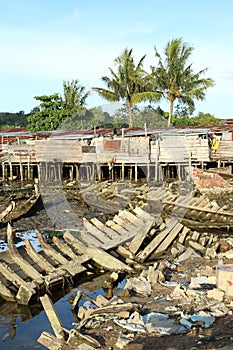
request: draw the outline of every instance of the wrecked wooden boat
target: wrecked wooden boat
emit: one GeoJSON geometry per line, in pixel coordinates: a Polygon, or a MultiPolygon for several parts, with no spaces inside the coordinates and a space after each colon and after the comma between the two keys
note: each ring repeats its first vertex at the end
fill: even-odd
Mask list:
{"type": "Polygon", "coordinates": [[[0,222],[4,222],[4,221],[10,214],[14,209],[15,207],[15,203],[13,200],[8,207],[0,213],[0,222]]]}
{"type": "Polygon", "coordinates": [[[233,210],[226,205],[220,207],[216,201],[217,200],[211,200],[206,196],[195,197],[172,195],[163,200],[163,209],[166,213],[176,217],[179,220],[185,225],[191,228],[198,230],[211,230],[215,229],[222,230],[229,232],[232,230],[233,224],[233,210]]]}
{"type": "Polygon", "coordinates": [[[18,219],[27,214],[35,205],[38,201],[40,197],[40,194],[36,193],[35,193],[28,198],[22,197],[15,200],[10,203],[5,210],[4,209],[0,215],[0,224],[2,224],[3,225],[18,219]]]}
{"type": "Polygon", "coordinates": [[[82,232],[74,232],[66,231],[63,236],[64,240],[61,240],[57,237],[53,236],[53,245],[47,243],[44,237],[36,230],[36,234],[41,246],[41,251],[37,252],[27,238],[24,246],[17,249],[14,243],[12,229],[9,223],[7,231],[8,251],[0,253],[0,294],[3,299],[17,302],[24,305],[36,302],[38,297],[49,291],[60,290],[68,285],[72,285],[84,277],[96,271],[122,271],[129,273],[142,267],[141,262],[145,261],[156,248],[160,248],[159,252],[164,250],[184,227],[174,219],[166,226],[157,218],[137,207],[131,212],[125,210],[114,216],[112,220],[103,223],[94,218],[90,221],[84,218],[84,228],[82,232]],[[144,242],[149,236],[151,243],[145,246],[144,242]],[[166,236],[171,235],[172,239],[166,236]],[[151,239],[155,236],[155,240],[151,239]]]}

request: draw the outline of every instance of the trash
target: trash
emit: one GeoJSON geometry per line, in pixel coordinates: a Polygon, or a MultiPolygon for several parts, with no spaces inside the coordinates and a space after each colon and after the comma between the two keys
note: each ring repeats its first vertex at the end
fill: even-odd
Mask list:
{"type": "Polygon", "coordinates": [[[207,296],[208,298],[216,300],[221,302],[222,300],[223,302],[224,296],[224,291],[222,291],[218,289],[214,288],[216,289],[208,290],[207,292],[207,296]]]}
{"type": "Polygon", "coordinates": [[[215,321],[215,317],[211,316],[211,314],[203,311],[201,311],[197,314],[189,315],[187,315],[187,318],[199,325],[202,326],[204,325],[204,328],[209,328],[215,321]]]}
{"type": "Polygon", "coordinates": [[[138,277],[134,277],[127,279],[127,284],[126,282],[125,288],[138,295],[145,296],[150,296],[152,292],[151,284],[150,283],[146,278],[140,276],[138,277]]]}
{"type": "Polygon", "coordinates": [[[133,341],[134,337],[133,339],[132,336],[131,336],[124,334],[121,333],[119,336],[115,345],[117,348],[122,349],[132,341],[133,341]]]}

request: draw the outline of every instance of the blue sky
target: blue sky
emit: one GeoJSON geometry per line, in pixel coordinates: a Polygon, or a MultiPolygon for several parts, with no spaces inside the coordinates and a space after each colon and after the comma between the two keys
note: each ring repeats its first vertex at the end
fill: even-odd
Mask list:
{"type": "MultiPolygon", "coordinates": [[[[150,65],[156,65],[154,53],[154,46],[162,53],[166,44],[173,38],[181,38],[195,48],[191,57],[194,71],[198,71],[204,68],[209,68],[205,76],[214,79],[216,86],[207,91],[205,101],[196,103],[195,115],[199,112],[210,113],[219,118],[233,118],[233,113],[231,109],[233,97],[233,0],[175,0],[120,0],[116,1],[104,0],[68,0],[64,1],[50,0],[0,0],[0,42],[1,46],[0,63],[0,111],[17,112],[23,109],[26,113],[39,104],[33,97],[44,94],[48,95],[57,92],[62,94],[62,86],[63,80],[78,79],[87,90],[94,86],[104,86],[101,81],[101,77],[109,74],[108,67],[114,68],[114,59],[121,54],[125,48],[133,49],[133,55],[136,62],[146,53],[145,67],[149,72],[150,65]]],[[[107,103],[94,93],[87,100],[87,108],[107,103]]],[[[159,103],[163,109],[168,111],[168,103],[159,103]]]]}

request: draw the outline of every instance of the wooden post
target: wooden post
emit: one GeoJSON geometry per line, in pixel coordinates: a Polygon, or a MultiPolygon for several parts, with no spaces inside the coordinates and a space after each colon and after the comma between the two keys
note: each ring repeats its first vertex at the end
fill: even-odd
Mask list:
{"type": "Polygon", "coordinates": [[[125,172],[125,165],[126,164],[122,163],[121,170],[121,179],[124,180],[125,172]]]}
{"type": "Polygon", "coordinates": [[[97,164],[97,171],[98,181],[101,181],[101,168],[100,164],[97,164]]]}
{"type": "Polygon", "coordinates": [[[29,181],[31,179],[30,176],[30,154],[28,154],[27,157],[27,180],[29,181]]]}
{"type": "Polygon", "coordinates": [[[138,167],[136,162],[135,164],[135,182],[139,181],[138,180],[138,167]]]}
{"type": "Polygon", "coordinates": [[[147,179],[149,182],[150,178],[150,165],[151,164],[147,163],[147,179]]]}
{"type": "Polygon", "coordinates": [[[5,164],[6,163],[2,162],[2,181],[5,181],[5,164]]]}
{"type": "Polygon", "coordinates": [[[79,179],[79,171],[78,164],[75,164],[76,176],[76,181],[80,180],[79,179]]]}
{"type": "Polygon", "coordinates": [[[13,181],[13,170],[11,161],[9,162],[10,172],[10,181],[13,181]]]}
{"type": "Polygon", "coordinates": [[[21,160],[21,155],[20,158],[20,177],[22,183],[23,181],[23,166],[21,160]]]}

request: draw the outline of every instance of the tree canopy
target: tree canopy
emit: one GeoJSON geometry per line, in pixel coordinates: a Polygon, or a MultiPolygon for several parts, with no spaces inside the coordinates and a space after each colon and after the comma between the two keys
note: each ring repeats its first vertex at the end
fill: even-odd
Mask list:
{"type": "Polygon", "coordinates": [[[109,67],[110,73],[110,77],[104,76],[100,79],[107,85],[107,89],[103,88],[95,87],[92,89],[97,92],[101,96],[105,99],[109,101],[121,101],[126,103],[128,115],[129,125],[131,128],[133,125],[133,117],[132,108],[135,104],[145,100],[146,98],[146,73],[143,69],[143,63],[146,56],[145,54],[136,65],[134,61],[132,54],[132,49],[128,49],[126,48],[120,56],[115,59],[116,71],[109,67]]]}
{"type": "Polygon", "coordinates": [[[154,88],[156,92],[160,94],[161,98],[168,100],[170,106],[169,111],[168,126],[171,124],[175,100],[178,100],[180,104],[187,105],[194,108],[194,100],[204,100],[207,88],[214,86],[214,81],[210,78],[205,78],[201,77],[207,72],[207,68],[201,70],[195,73],[193,70],[192,63],[188,62],[193,51],[193,47],[187,45],[189,44],[183,42],[181,38],[171,40],[166,46],[164,53],[164,60],[158,51],[155,46],[155,57],[158,58],[158,63],[156,67],[151,66],[152,74],[152,80],[154,83],[154,88]]]}
{"type": "Polygon", "coordinates": [[[88,93],[85,93],[85,88],[80,84],[78,80],[72,80],[71,82],[67,81],[63,81],[63,88],[64,98],[57,93],[50,95],[35,96],[35,100],[40,101],[40,105],[35,108],[34,109],[28,118],[28,129],[32,131],[54,130],[60,128],[66,127],[67,125],[71,125],[74,127],[73,123],[74,119],[77,120],[83,117],[86,112],[86,108],[84,107],[87,96],[88,98],[88,93]]]}

